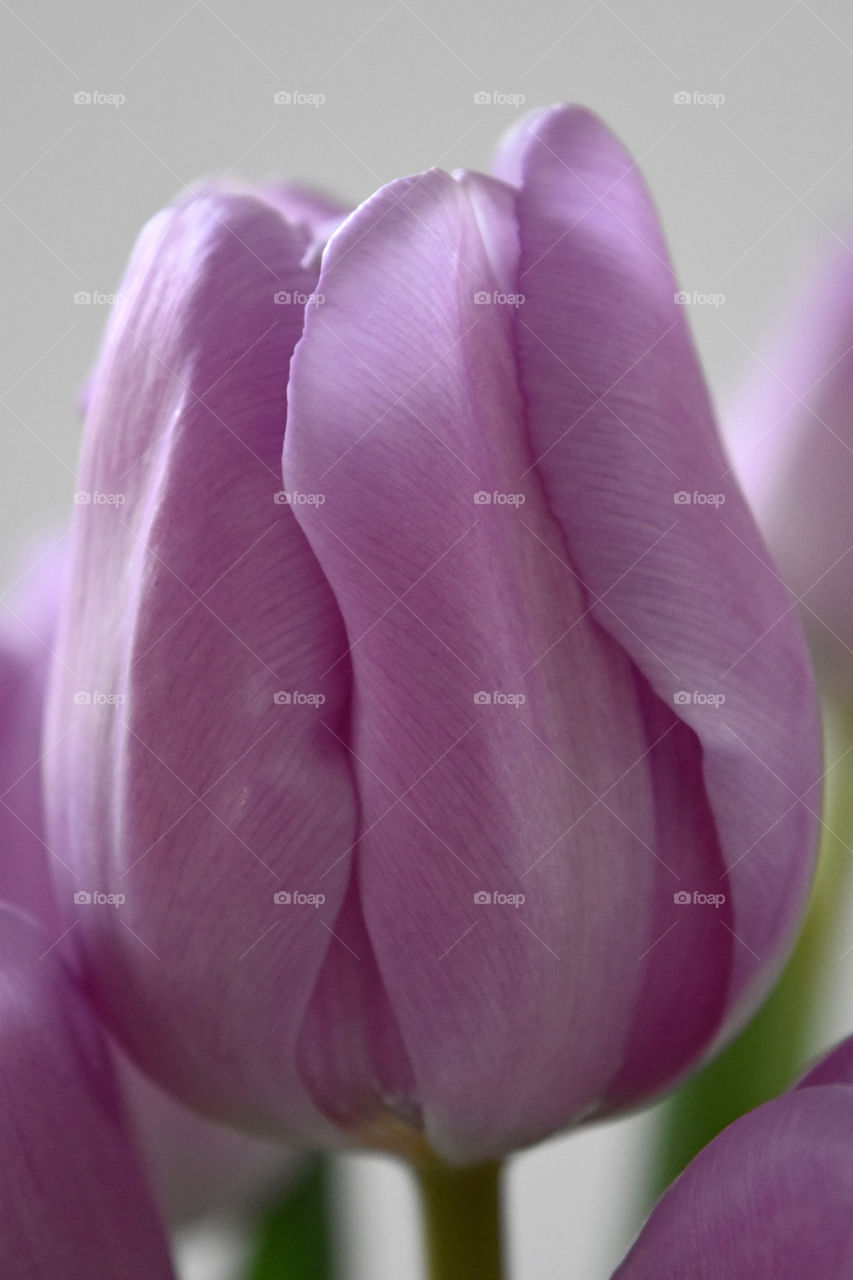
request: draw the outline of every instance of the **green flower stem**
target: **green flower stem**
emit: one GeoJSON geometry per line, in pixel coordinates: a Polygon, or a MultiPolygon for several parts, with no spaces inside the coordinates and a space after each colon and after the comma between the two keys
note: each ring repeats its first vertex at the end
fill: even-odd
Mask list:
{"type": "Polygon", "coordinates": [[[491,1162],[467,1168],[455,1168],[433,1157],[413,1165],[419,1189],[424,1221],[429,1280],[504,1280],[500,1204],[500,1162],[491,1162]]]}
{"type": "Polygon", "coordinates": [[[732,1121],[791,1086],[813,1055],[816,1031],[822,1011],[828,971],[837,947],[839,918],[851,884],[853,824],[853,705],[829,708],[825,717],[827,745],[826,812],[817,874],[804,927],[781,979],[761,1009],[725,1052],[680,1088],[664,1111],[650,1195],[652,1203],[704,1146],[732,1121]]]}

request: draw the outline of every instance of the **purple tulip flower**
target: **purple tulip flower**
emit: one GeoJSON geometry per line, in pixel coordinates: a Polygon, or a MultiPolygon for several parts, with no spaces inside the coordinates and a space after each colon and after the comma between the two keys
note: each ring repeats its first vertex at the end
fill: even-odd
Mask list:
{"type": "MultiPolygon", "coordinates": [[[[0,627],[0,901],[41,925],[45,939],[41,948],[59,959],[66,942],[48,868],[52,854],[45,844],[43,810],[40,782],[41,728],[47,673],[68,559],[63,541],[34,551],[34,562],[21,576],[21,582],[6,596],[0,627]]],[[[109,1051],[129,1115],[129,1125],[166,1222],[176,1224],[215,1210],[253,1213],[274,1188],[278,1193],[286,1175],[298,1168],[298,1160],[276,1144],[259,1142],[205,1122],[142,1076],[114,1044],[109,1051]]],[[[0,1023],[0,1060],[5,1060],[7,1043],[5,1024],[0,1023]]],[[[95,1160],[88,1176],[96,1183],[100,1176],[95,1160]]],[[[85,1122],[69,1112],[69,1125],[85,1122]]],[[[2,1252],[4,1265],[12,1255],[2,1252]]]]}
{"type": "Polygon", "coordinates": [[[800,603],[815,660],[828,685],[849,699],[853,693],[853,525],[850,512],[853,489],[853,254],[838,247],[820,267],[782,321],[761,359],[756,359],[747,382],[727,419],[728,440],[739,478],[789,586],[800,603]]]}
{"type": "Polygon", "coordinates": [[[196,191],[149,223],[137,245],[92,383],[81,464],[72,581],[53,677],[48,722],[51,844],[90,889],[123,902],[73,904],[70,880],[59,887],[104,1017],[146,1072],[194,1106],[239,1126],[315,1144],[362,1142],[406,1151],[424,1143],[456,1163],[496,1157],[579,1121],[634,1105],[672,1085],[748,1016],[777,973],[797,926],[811,876],[816,821],[803,801],[820,772],[813,684],[798,623],[725,462],[656,215],[631,158],[594,116],[559,108],[526,120],[503,145],[496,178],[435,170],[387,185],[347,217],[304,200],[296,210],[272,189],[196,191]]]}
{"type": "Polygon", "coordinates": [[[763,1105],[731,1125],[695,1158],[661,1199],[614,1280],[800,1280],[839,1280],[853,1274],[853,1037],[849,1037],[810,1072],[793,1091],[763,1105]]]}

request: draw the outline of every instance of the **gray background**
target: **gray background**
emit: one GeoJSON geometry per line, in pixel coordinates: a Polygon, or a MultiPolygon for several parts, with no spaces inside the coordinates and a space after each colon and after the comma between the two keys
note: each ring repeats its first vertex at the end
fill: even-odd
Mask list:
{"type": "MultiPolygon", "coordinates": [[[[512,106],[474,103],[475,93],[524,94],[528,108],[560,100],[583,102],[602,114],[638,157],[656,195],[684,290],[726,295],[723,306],[691,306],[691,321],[714,394],[723,404],[808,262],[837,248],[853,223],[853,11],[843,3],[785,1],[629,3],[625,0],[468,4],[452,0],[402,0],[296,6],[219,0],[82,5],[50,0],[0,0],[4,142],[0,180],[4,294],[0,382],[4,440],[0,518],[4,582],[11,580],[19,541],[67,518],[80,430],[74,402],[106,320],[106,306],[74,304],[75,291],[113,293],[141,223],[189,180],[225,170],[249,179],[274,174],[303,177],[357,202],[385,180],[432,165],[486,167],[497,136],[520,112],[512,106]],[[323,105],[274,105],[273,94],[281,90],[326,96],[323,105]],[[121,106],[73,103],[78,92],[126,95],[121,106]],[[676,93],[725,95],[722,105],[674,102],[676,93]]],[[[517,1162],[512,1178],[516,1280],[560,1274],[595,1280],[617,1259],[630,1225],[629,1211],[613,1207],[628,1186],[648,1120],[553,1143],[517,1162]]],[[[401,1174],[377,1161],[349,1162],[344,1191],[359,1234],[359,1278],[416,1276],[408,1235],[413,1210],[401,1174]]]]}

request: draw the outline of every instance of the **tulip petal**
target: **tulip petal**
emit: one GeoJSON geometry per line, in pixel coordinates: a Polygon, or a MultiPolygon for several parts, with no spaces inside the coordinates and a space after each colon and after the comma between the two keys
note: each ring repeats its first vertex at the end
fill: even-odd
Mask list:
{"type": "Polygon", "coordinates": [[[337,605],[280,486],[287,362],[302,325],[303,307],[275,305],[279,290],[311,292],[316,278],[300,265],[309,237],[261,200],[213,192],[163,213],[148,226],[135,253],[94,381],[81,466],[71,602],[63,621],[49,714],[51,841],[80,875],[73,888],[126,896],[121,906],[71,903],[71,885],[59,884],[104,1017],[133,1058],[164,1087],[217,1118],[266,1135],[323,1143],[337,1136],[314,1105],[296,1069],[296,1040],[348,888],[355,837],[355,805],[348,754],[334,735],[345,733],[350,688],[344,629],[337,605]],[[323,905],[304,905],[303,894],[323,895],[323,905]]]}
{"type": "Polygon", "coordinates": [[[41,729],[45,689],[54,640],[59,599],[67,574],[66,538],[53,545],[32,549],[33,562],[4,600],[4,613],[0,626],[0,900],[29,914],[56,938],[61,931],[59,915],[46,862],[54,855],[45,843],[40,781],[41,729]]]}
{"type": "Polygon", "coordinates": [[[853,1056],[848,1039],[794,1091],[771,1101],[731,1125],[696,1157],[659,1202],[614,1280],[741,1280],[800,1280],[804,1277],[843,1277],[853,1272],[853,1056]]]}
{"type": "Polygon", "coordinates": [[[812,1067],[795,1087],[801,1089],[830,1084],[845,1084],[853,1086],[853,1035],[844,1040],[812,1067]]]}
{"type": "Polygon", "coordinates": [[[92,1012],[81,993],[50,948],[50,941],[27,919],[4,907],[0,912],[0,1134],[3,1186],[0,1196],[0,1264],[7,1280],[41,1280],[46,1276],[60,1276],[65,1280],[119,1280],[132,1275],[154,1280],[173,1276],[164,1233],[130,1142],[105,1045],[92,1012]]]}
{"type": "Polygon", "coordinates": [[[324,245],[333,232],[350,211],[345,205],[321,191],[301,184],[277,182],[265,182],[254,188],[255,192],[276,207],[289,222],[306,227],[310,232],[313,245],[324,245]]]}
{"type": "MultiPolygon", "coordinates": [[[[600,121],[582,109],[552,109],[521,123],[508,139],[497,172],[517,184],[521,250],[518,286],[527,298],[516,327],[522,382],[535,463],[599,625],[620,643],[665,709],[694,735],[726,871],[717,884],[728,900],[732,968],[727,1002],[735,1020],[745,1017],[764,992],[795,932],[813,865],[820,771],[816,707],[808,660],[791,600],[771,566],[721,449],[655,210],[632,160],[600,121]]],[[[610,1091],[615,1100],[654,1083],[647,1063],[633,1056],[610,1091]]],[[[655,1019],[661,993],[648,983],[648,1018],[655,1019]]]]}
{"type": "Polygon", "coordinates": [[[619,647],[593,623],[531,466],[515,375],[511,307],[495,295],[516,275],[512,191],[489,180],[431,172],[383,188],[352,215],[328,244],[318,287],[326,302],[309,315],[292,363],[284,467],[286,486],[323,494],[324,504],[296,510],[345,616],[354,674],[352,749],[361,802],[358,877],[365,924],[414,1073],[416,1097],[432,1145],[452,1160],[482,1159],[534,1140],[587,1112],[621,1063],[641,976],[657,867],[645,725],[636,712],[635,673],[619,647]]]}
{"type": "Polygon", "coordinates": [[[217,1214],[227,1215],[233,1220],[252,1222],[273,1196],[281,1197],[290,1181],[296,1179],[305,1159],[274,1141],[262,1141],[205,1120],[165,1092],[134,1067],[115,1045],[111,1045],[121,1092],[126,1103],[130,1125],[160,1211],[172,1229],[217,1214]]]}
{"type": "Polygon", "coordinates": [[[609,1086],[604,1111],[633,1104],[676,1082],[706,1050],[725,1012],[732,961],[732,905],[721,882],[725,869],[702,775],[702,751],[695,734],[666,707],[637,672],[637,702],[645,720],[648,745],[646,763],[654,796],[656,883],[647,925],[647,943],[642,956],[643,985],[635,1003],[625,1059],[609,1086]]]}
{"type": "Polygon", "coordinates": [[[754,362],[748,380],[727,414],[727,441],[740,479],[770,546],[795,596],[802,601],[803,617],[819,671],[846,700],[853,694],[853,591],[851,585],[850,493],[853,488],[853,254],[836,248],[789,310],[762,359],[754,362]]]}
{"type": "MultiPolygon", "coordinates": [[[[57,959],[64,945],[63,930],[47,863],[52,855],[43,838],[44,821],[40,782],[41,728],[48,672],[63,588],[68,574],[67,536],[33,547],[15,588],[4,598],[5,615],[0,626],[0,846],[0,899],[31,916],[56,946],[57,959]]],[[[145,1078],[115,1045],[109,1045],[121,1092],[127,1103],[129,1120],[165,1219],[174,1224],[221,1209],[254,1212],[271,1187],[280,1187],[284,1173],[293,1171],[299,1160],[279,1144],[262,1143],[203,1120],[145,1078]]]]}

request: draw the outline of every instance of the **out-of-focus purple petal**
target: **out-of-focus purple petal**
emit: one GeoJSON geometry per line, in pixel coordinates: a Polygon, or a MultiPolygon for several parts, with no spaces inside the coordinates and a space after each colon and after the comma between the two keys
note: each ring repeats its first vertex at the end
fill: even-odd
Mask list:
{"type": "Polygon", "coordinates": [[[736,470],[786,582],[801,601],[801,610],[819,670],[848,699],[853,693],[853,523],[850,506],[853,489],[853,251],[838,246],[790,307],[762,357],[751,362],[750,376],[726,415],[727,439],[736,470]]]}
{"type": "MultiPolygon", "coordinates": [[[[553,109],[521,123],[507,140],[498,171],[517,184],[521,250],[518,287],[527,300],[518,313],[517,338],[533,458],[598,623],[630,656],[688,756],[702,761],[705,789],[727,872],[716,882],[732,915],[718,924],[728,929],[732,963],[727,1002],[732,1018],[741,1020],[762,995],[794,933],[812,870],[819,794],[819,743],[813,683],[793,604],[770,563],[721,448],[655,210],[632,159],[598,119],[582,109],[553,109]]],[[[642,1051],[631,1056],[609,1090],[615,1102],[652,1087],[667,1056],[664,1029],[634,1039],[642,1051]]],[[[648,955],[652,967],[669,948],[669,971],[689,961],[684,911],[673,914],[671,935],[648,955]]],[[[661,993],[650,979],[644,1019],[648,1033],[660,1019],[661,993]]],[[[683,883],[677,889],[710,891],[712,886],[683,883]]],[[[677,795],[671,795],[672,822],[679,822],[677,795]]]]}
{"type": "Polygon", "coordinates": [[[62,930],[47,864],[52,854],[45,843],[40,781],[41,731],[45,687],[53,648],[60,594],[69,570],[65,538],[55,543],[29,549],[29,564],[21,564],[19,580],[4,598],[0,622],[0,899],[30,914],[55,938],[62,930]]]}
{"type": "Polygon", "coordinates": [[[253,187],[257,194],[274,205],[288,221],[309,229],[313,244],[324,244],[350,211],[346,205],[322,191],[302,184],[268,181],[253,187]]]}
{"type": "Polygon", "coordinates": [[[844,1040],[810,1069],[796,1087],[801,1089],[824,1085],[839,1084],[853,1085],[853,1035],[844,1040]]]}
{"type": "Polygon", "coordinates": [[[73,889],[126,896],[120,906],[72,903],[72,885],[59,885],[103,1015],[132,1057],[163,1086],[208,1113],[265,1134],[320,1142],[334,1133],[313,1104],[296,1070],[296,1041],[349,881],[356,811],[347,753],[337,739],[346,731],[349,689],[345,631],[333,596],[280,487],[287,361],[302,326],[303,306],[276,304],[276,293],[310,293],[315,276],[300,266],[309,237],[261,200],[215,193],[183,202],[150,222],[135,252],[96,373],[81,464],[72,574],[72,600],[61,631],[48,712],[50,841],[79,874],[73,889]],[[325,895],[320,907],[296,899],[305,893],[325,895]],[[288,906],[274,901],[276,892],[292,895],[288,906]]]}
{"type": "Polygon", "coordinates": [[[133,1066],[119,1049],[114,1048],[122,1093],[127,1102],[129,1121],[151,1182],[151,1186],[165,1219],[172,1225],[181,1225],[210,1214],[223,1214],[242,1219],[255,1217],[273,1195],[280,1196],[301,1167],[302,1158],[273,1141],[265,1142],[206,1121],[160,1089],[133,1066]]]}
{"type": "Polygon", "coordinates": [[[39,1280],[50,1275],[69,1280],[123,1280],[130,1275],[156,1280],[173,1276],[163,1229],[132,1149],[106,1048],[93,1013],[39,929],[23,916],[3,907],[0,912],[0,1157],[3,1173],[0,1201],[0,1271],[9,1280],[39,1280]]]}
{"type": "Polygon", "coordinates": [[[732,1124],[697,1156],[659,1202],[614,1280],[778,1280],[840,1280],[853,1272],[853,1039],[844,1042],[793,1091],[768,1103],[732,1124]]]}

